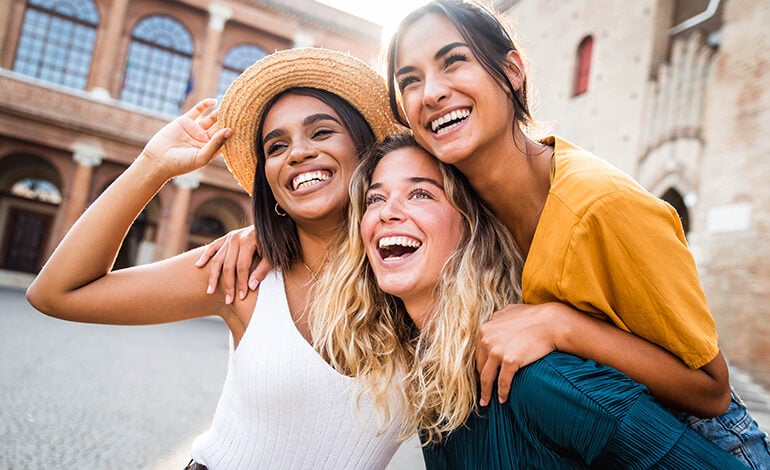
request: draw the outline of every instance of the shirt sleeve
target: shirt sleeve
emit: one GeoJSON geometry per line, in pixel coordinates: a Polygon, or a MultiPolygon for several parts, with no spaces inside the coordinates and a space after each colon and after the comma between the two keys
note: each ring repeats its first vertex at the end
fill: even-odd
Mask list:
{"type": "Polygon", "coordinates": [[[718,352],[716,328],[702,289],[694,260],[688,247],[677,213],[670,205],[644,192],[626,188],[620,188],[596,200],[584,213],[571,234],[560,289],[571,293],[570,297],[579,299],[572,304],[586,311],[605,314],[619,327],[644,338],[668,350],[678,356],[691,368],[699,368],[712,360],[718,352]]]}

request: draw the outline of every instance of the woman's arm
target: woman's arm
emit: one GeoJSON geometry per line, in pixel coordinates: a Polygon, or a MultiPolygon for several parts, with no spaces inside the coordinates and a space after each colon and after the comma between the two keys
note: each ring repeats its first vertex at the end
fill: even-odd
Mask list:
{"type": "Polygon", "coordinates": [[[74,321],[120,324],[142,324],[164,322],[214,313],[204,295],[195,295],[206,278],[192,265],[199,253],[191,253],[147,265],[111,272],[112,265],[127,231],[141,210],[170,178],[205,166],[231,133],[229,129],[216,130],[216,112],[202,118],[202,114],[215,104],[215,100],[204,100],[188,112],[165,126],[150,140],[142,152],[123,174],[89,207],[63,239],[28,290],[27,298],[34,307],[47,314],[74,321]]]}
{"type": "Polygon", "coordinates": [[[669,352],[639,337],[563,304],[553,302],[541,305],[510,305],[495,313],[490,321],[482,326],[476,353],[477,364],[482,387],[481,400],[484,405],[490,398],[493,384],[497,378],[499,400],[507,400],[513,375],[521,368],[556,350],[568,353],[616,368],[648,387],[652,395],[662,403],[698,416],[708,417],[723,414],[729,403],[729,382],[727,366],[720,352],[708,365],[698,369],[690,369],[680,359],[669,352]]]}

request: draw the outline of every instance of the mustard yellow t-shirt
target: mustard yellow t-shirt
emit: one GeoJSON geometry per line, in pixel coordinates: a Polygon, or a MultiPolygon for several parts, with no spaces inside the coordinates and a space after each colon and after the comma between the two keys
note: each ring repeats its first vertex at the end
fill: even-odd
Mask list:
{"type": "Polygon", "coordinates": [[[549,137],[544,142],[555,145],[555,167],[550,190],[522,273],[523,301],[530,304],[559,301],[609,321],[670,351],[679,357],[691,368],[699,368],[712,360],[718,352],[716,327],[705,298],[692,255],[688,248],[679,217],[673,207],[650,194],[630,177],[603,160],[559,138],[549,137]]]}

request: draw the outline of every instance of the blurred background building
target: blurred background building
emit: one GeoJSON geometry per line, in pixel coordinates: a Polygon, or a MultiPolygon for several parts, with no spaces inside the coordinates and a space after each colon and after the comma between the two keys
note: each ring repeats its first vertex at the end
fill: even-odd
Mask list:
{"type": "Polygon", "coordinates": [[[634,177],[651,192],[672,204],[678,210],[697,262],[706,294],[720,332],[720,343],[731,364],[749,372],[755,381],[770,387],[770,184],[770,33],[770,2],[750,0],[637,0],[629,3],[610,0],[498,0],[498,8],[506,12],[531,63],[531,80],[539,107],[535,114],[560,135],[598,154],[634,177]]]}
{"type": "MultiPolygon", "coordinates": [[[[496,0],[495,6],[509,17],[531,62],[531,84],[538,107],[534,114],[555,132],[610,161],[677,208],[699,267],[707,297],[718,324],[722,347],[732,364],[750,373],[756,381],[770,388],[770,198],[770,72],[770,2],[749,0],[496,0]]],[[[149,137],[167,121],[203,97],[221,96],[234,77],[261,56],[278,49],[312,45],[347,51],[379,67],[381,26],[311,0],[0,0],[0,283],[21,285],[28,282],[84,208],[133,160],[149,137]]],[[[204,170],[178,178],[164,187],[133,225],[117,261],[118,268],[171,256],[250,222],[250,202],[218,159],[204,170]]]]}
{"type": "MultiPolygon", "coordinates": [[[[170,1],[148,0],[0,0],[0,270],[0,278],[10,283],[27,281],[39,268],[78,216],[132,161],[149,138],[168,121],[204,97],[221,97],[234,78],[259,58],[275,50],[305,46],[317,46],[346,51],[374,64],[378,52],[381,27],[311,0],[285,2],[266,0],[221,1],[199,0],[170,1]]],[[[124,267],[164,258],[207,242],[250,221],[250,198],[240,189],[220,158],[201,171],[177,178],[164,187],[135,222],[118,257],[116,267],[124,267]]]]}

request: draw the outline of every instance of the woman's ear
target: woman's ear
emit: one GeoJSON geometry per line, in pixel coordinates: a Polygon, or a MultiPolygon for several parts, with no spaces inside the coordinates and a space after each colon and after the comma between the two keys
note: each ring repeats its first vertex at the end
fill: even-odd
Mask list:
{"type": "Polygon", "coordinates": [[[526,78],[524,64],[519,52],[515,50],[510,50],[506,55],[506,62],[504,68],[505,72],[515,91],[518,91],[522,86],[526,78]]]}

